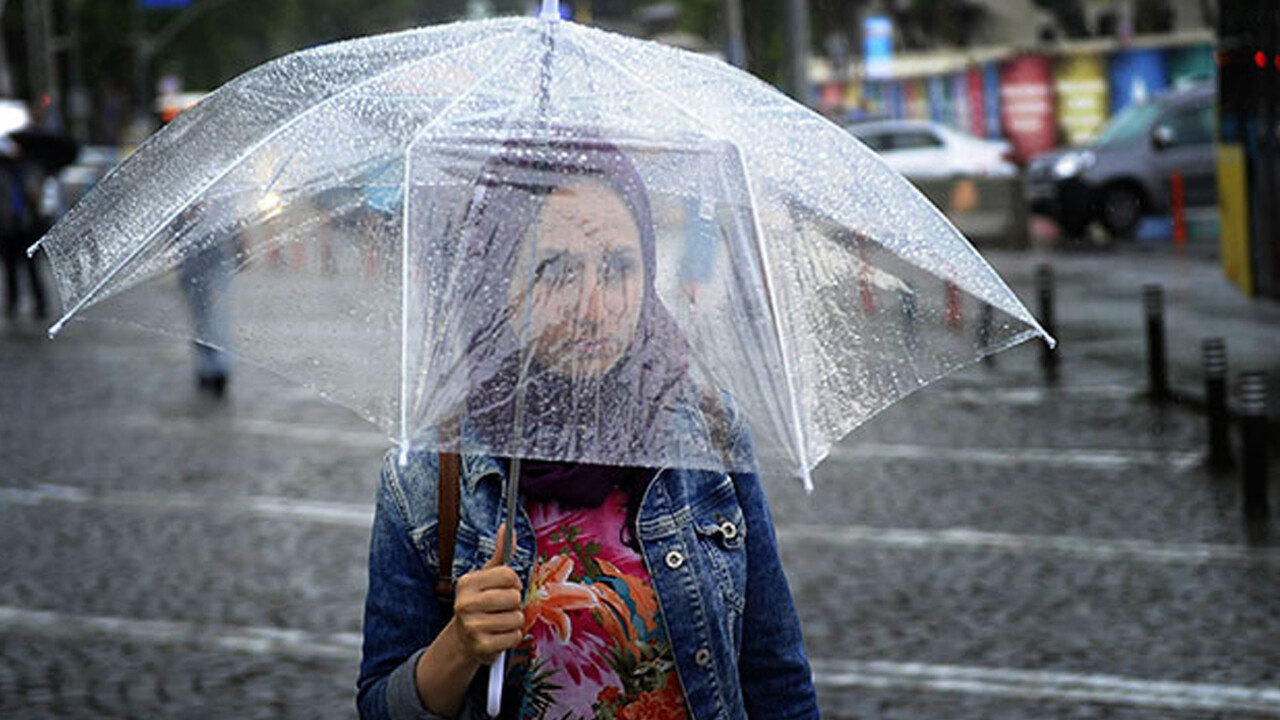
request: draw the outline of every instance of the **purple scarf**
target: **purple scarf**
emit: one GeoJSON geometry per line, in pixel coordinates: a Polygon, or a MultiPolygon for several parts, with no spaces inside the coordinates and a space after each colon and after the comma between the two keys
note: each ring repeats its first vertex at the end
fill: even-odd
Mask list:
{"type": "Polygon", "coordinates": [[[648,198],[638,172],[617,147],[598,139],[561,133],[548,140],[510,141],[485,164],[462,230],[462,251],[471,267],[486,268],[484,287],[469,306],[468,414],[473,427],[492,448],[522,457],[520,485],[526,497],[588,507],[599,506],[615,486],[632,487],[633,477],[653,470],[607,464],[619,458],[657,457],[659,416],[681,401],[686,389],[687,344],[654,289],[656,267],[654,233],[648,198]],[[523,240],[549,194],[560,186],[591,179],[611,187],[625,203],[639,231],[645,279],[637,328],[627,349],[610,369],[596,378],[570,378],[531,360],[525,382],[522,438],[514,438],[514,407],[521,354],[516,335],[508,321],[508,291],[523,240]]]}

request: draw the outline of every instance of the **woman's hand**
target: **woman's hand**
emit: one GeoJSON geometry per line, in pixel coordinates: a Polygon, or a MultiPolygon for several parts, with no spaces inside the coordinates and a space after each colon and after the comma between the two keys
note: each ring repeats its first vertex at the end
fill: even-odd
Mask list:
{"type": "MultiPolygon", "coordinates": [[[[492,663],[504,651],[516,645],[523,636],[522,587],[519,577],[513,569],[501,563],[503,530],[500,526],[494,555],[481,569],[468,573],[459,579],[455,592],[454,616],[421,656],[415,669],[415,677],[419,696],[425,708],[437,715],[456,717],[462,706],[466,689],[480,665],[492,663]]],[[[516,542],[513,531],[511,542],[516,542]]]]}
{"type": "MultiPolygon", "coordinates": [[[[494,554],[481,569],[465,574],[459,579],[455,592],[453,623],[456,627],[456,636],[463,654],[477,663],[490,664],[504,651],[515,646],[523,637],[522,586],[519,576],[512,568],[502,563],[505,522],[499,529],[494,554]]],[[[515,543],[514,530],[510,542],[515,543]]]]}

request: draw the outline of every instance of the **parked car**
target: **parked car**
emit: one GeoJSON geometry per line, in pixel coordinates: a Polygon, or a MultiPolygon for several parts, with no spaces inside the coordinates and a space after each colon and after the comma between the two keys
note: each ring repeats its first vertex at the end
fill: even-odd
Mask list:
{"type": "Polygon", "coordinates": [[[1016,175],[1018,169],[1012,160],[1012,146],[1004,141],[982,139],[932,121],[903,119],[866,121],[848,125],[846,129],[870,148],[880,154],[891,167],[909,178],[930,179],[966,176],[990,176],[1007,177],[1016,175]]]}
{"type": "Polygon", "coordinates": [[[1031,160],[1024,184],[1031,212],[1053,217],[1069,236],[1080,236],[1092,222],[1099,221],[1112,237],[1127,237],[1133,233],[1144,215],[1169,212],[1171,179],[1178,172],[1182,178],[1186,206],[1213,205],[1216,201],[1214,138],[1214,87],[1210,84],[1167,92],[1144,102],[1133,103],[1114,116],[1090,145],[1043,154],[1031,160]]]}

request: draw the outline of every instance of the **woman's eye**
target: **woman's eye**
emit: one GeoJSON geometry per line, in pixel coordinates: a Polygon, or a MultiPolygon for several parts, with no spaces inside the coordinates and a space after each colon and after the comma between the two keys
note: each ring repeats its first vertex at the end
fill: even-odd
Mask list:
{"type": "Polygon", "coordinates": [[[603,283],[614,283],[623,282],[629,279],[635,268],[635,261],[630,258],[613,258],[604,260],[601,270],[603,283]]]}
{"type": "Polygon", "coordinates": [[[580,263],[560,256],[556,256],[543,261],[535,268],[535,282],[555,287],[560,287],[576,281],[580,274],[580,263]]]}

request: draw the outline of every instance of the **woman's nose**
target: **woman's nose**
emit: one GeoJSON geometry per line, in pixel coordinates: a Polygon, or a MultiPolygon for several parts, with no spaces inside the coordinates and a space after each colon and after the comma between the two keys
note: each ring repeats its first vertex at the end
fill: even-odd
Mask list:
{"type": "Polygon", "coordinates": [[[585,293],[583,311],[584,318],[594,323],[599,323],[604,320],[606,311],[605,290],[601,285],[596,274],[592,273],[585,285],[585,293]]]}

